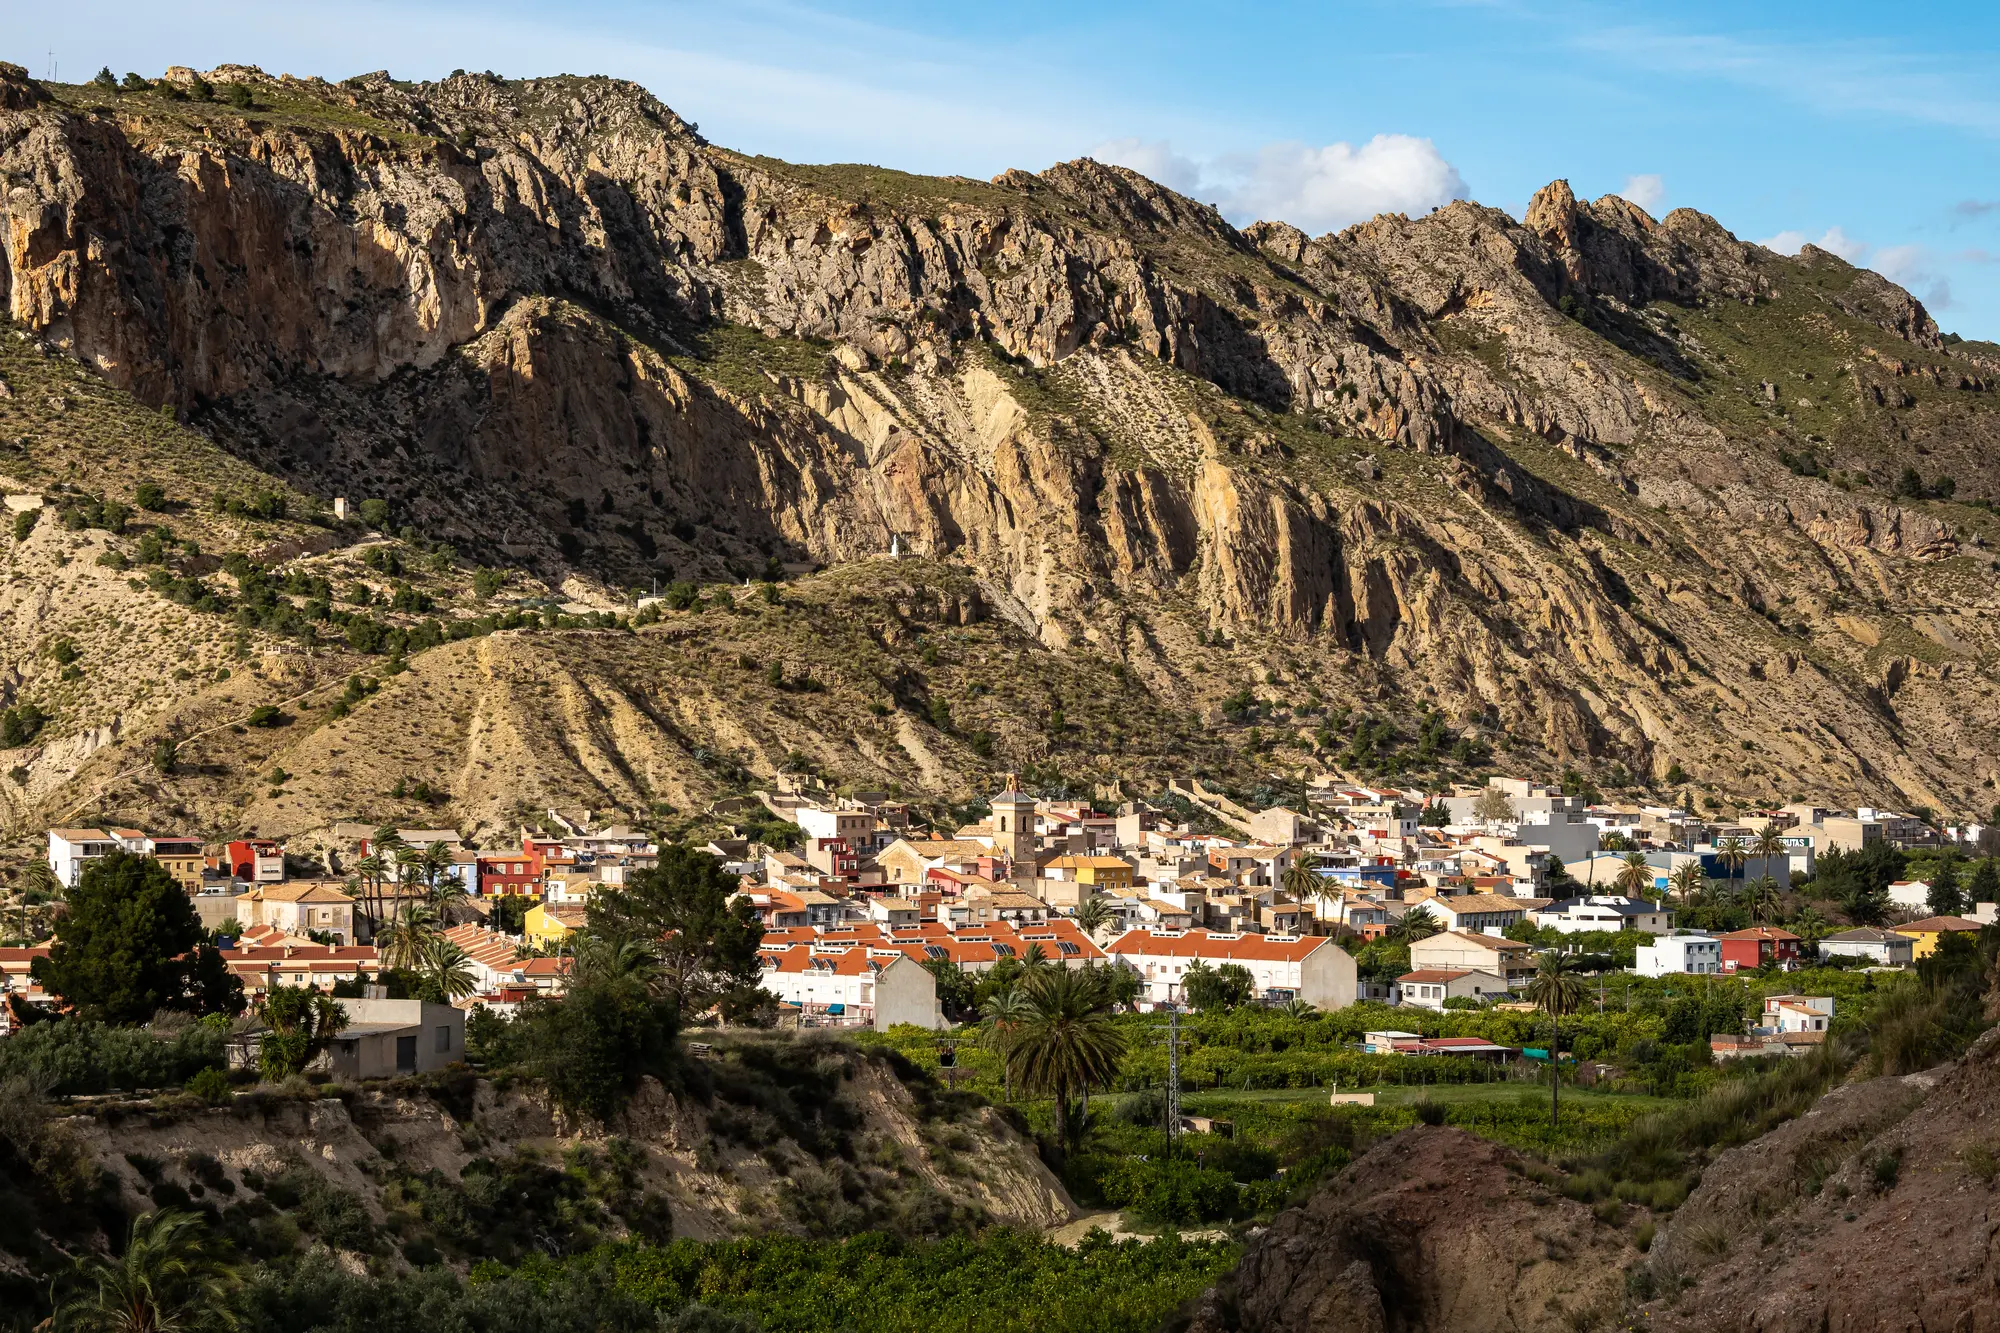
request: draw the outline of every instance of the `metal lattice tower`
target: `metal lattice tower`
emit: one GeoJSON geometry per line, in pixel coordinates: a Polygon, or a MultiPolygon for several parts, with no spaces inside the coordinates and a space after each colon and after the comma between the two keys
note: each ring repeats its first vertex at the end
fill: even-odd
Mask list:
{"type": "Polygon", "coordinates": [[[1169,1061],[1166,1095],[1166,1134],[1170,1156],[1180,1136],[1181,1117],[1178,1060],[1180,1043],[1178,1031],[1178,1005],[1172,1001],[1167,1001],[1168,1022],[1166,1026],[1169,1061]]]}

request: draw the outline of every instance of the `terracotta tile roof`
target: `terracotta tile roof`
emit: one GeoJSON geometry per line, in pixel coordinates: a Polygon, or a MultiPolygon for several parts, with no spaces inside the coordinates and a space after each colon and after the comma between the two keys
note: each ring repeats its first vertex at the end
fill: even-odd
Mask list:
{"type": "Polygon", "coordinates": [[[288,883],[264,885],[254,889],[246,896],[255,901],[274,902],[339,903],[352,904],[355,899],[334,883],[326,881],[297,881],[288,883]]]}
{"type": "Polygon", "coordinates": [[[1949,933],[1982,930],[1982,923],[1957,916],[1934,916],[1892,927],[1897,933],[1949,933]]]}
{"type": "Polygon", "coordinates": [[[1244,959],[1263,961],[1300,961],[1321,947],[1339,947],[1330,936],[1278,937],[1250,934],[1239,935],[1219,934],[1202,928],[1175,934],[1163,934],[1142,930],[1130,930],[1107,946],[1106,952],[1113,955],[1130,954],[1231,960],[1244,959]]]}
{"type": "MultiPolygon", "coordinates": [[[[1748,941],[1798,941],[1801,937],[1785,930],[1773,927],[1759,926],[1740,931],[1725,933],[1717,938],[1725,940],[1748,941]]],[[[1975,924],[1971,928],[1978,928],[1975,924]]]]}
{"type": "Polygon", "coordinates": [[[1530,945],[1500,937],[1464,931],[1447,931],[1431,937],[1428,941],[1417,941],[1421,944],[1436,941],[1451,940],[1459,943],[1472,945],[1505,955],[1530,952],[1530,945]]]}
{"type": "Polygon", "coordinates": [[[858,944],[850,947],[834,950],[821,946],[797,944],[780,950],[760,950],[760,957],[766,970],[790,973],[804,973],[815,970],[830,972],[839,975],[860,975],[885,967],[900,951],[891,951],[858,944]]]}
{"type": "Polygon", "coordinates": [[[1418,983],[1443,984],[1472,974],[1471,970],[1421,969],[1405,974],[1398,978],[1399,983],[1418,983]]]}

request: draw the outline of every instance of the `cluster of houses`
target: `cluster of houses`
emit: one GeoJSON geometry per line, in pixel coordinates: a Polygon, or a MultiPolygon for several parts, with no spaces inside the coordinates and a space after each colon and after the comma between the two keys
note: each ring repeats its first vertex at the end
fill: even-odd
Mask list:
{"type": "MultiPolygon", "coordinates": [[[[1910,815],[1792,806],[1723,826],[1670,807],[1599,805],[1535,782],[1506,779],[1441,796],[1320,781],[1293,807],[1250,810],[1194,781],[1174,783],[1165,806],[1035,797],[1009,780],[979,820],[955,829],[921,830],[908,805],[883,792],[837,792],[798,778],[713,813],[787,820],[800,830],[792,851],[725,837],[710,844],[765,927],[762,986],[802,1022],[943,1025],[932,964],[943,960],[975,975],[1011,959],[1065,966],[1120,965],[1138,973],[1142,1005],[1180,1001],[1191,968],[1233,965],[1248,972],[1258,1002],[1300,1001],[1328,1010],[1364,999],[1428,1009],[1510,1002],[1535,965],[1535,950],[1503,935],[1522,922],[1564,933],[1635,930],[1649,935],[1633,969],[1644,976],[1714,975],[1805,960],[1805,941],[1773,925],[1717,935],[1676,928],[1667,886],[1690,864],[1706,878],[1787,882],[1830,849],[1856,850],[1878,840],[1916,849],[1946,837],[1910,815]],[[1403,925],[1411,970],[1391,982],[1362,979],[1340,936],[1376,939],[1403,925]],[[1414,912],[1436,933],[1408,929],[1414,912]]],[[[224,956],[253,998],[275,986],[359,981],[382,970],[368,927],[429,886],[359,869],[384,853],[371,826],[340,824],[307,856],[252,838],[216,846],[129,829],[51,829],[50,869],[71,885],[91,859],[117,849],[155,856],[188,891],[206,925],[233,939],[224,956]]],[[[595,831],[554,817],[558,831],[523,830],[518,848],[475,849],[449,829],[398,829],[401,846],[426,850],[426,877],[456,879],[471,918],[450,927],[477,981],[471,1004],[502,1008],[562,991],[565,941],[583,922],[592,894],[656,863],[659,849],[642,833],[619,826],[595,831]],[[493,929],[495,902],[528,899],[518,934],[493,929]]],[[[1925,956],[1943,935],[1993,920],[1994,905],[1979,904],[1973,915],[1846,931],[1818,942],[1819,951],[1895,968],[1925,956]]],[[[0,983],[41,1001],[26,979],[26,950],[0,951],[0,983]]]]}

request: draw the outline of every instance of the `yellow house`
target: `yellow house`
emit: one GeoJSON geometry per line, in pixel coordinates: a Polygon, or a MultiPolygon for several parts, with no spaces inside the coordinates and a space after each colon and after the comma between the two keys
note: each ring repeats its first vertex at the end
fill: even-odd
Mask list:
{"type": "Polygon", "coordinates": [[[1920,960],[1932,954],[1943,936],[1948,934],[1979,931],[1982,927],[1980,922],[1954,916],[1937,916],[1923,919],[1891,927],[1894,932],[1914,940],[1913,959],[1920,960]]]}
{"type": "Polygon", "coordinates": [[[1059,856],[1049,863],[1045,872],[1048,878],[1072,881],[1079,884],[1089,885],[1101,891],[1130,890],[1135,884],[1135,872],[1132,864],[1116,857],[1077,855],[1059,856]]]}
{"type": "Polygon", "coordinates": [[[580,906],[538,904],[528,910],[523,919],[523,928],[527,943],[532,947],[544,947],[563,943],[585,920],[585,909],[580,906]]]}

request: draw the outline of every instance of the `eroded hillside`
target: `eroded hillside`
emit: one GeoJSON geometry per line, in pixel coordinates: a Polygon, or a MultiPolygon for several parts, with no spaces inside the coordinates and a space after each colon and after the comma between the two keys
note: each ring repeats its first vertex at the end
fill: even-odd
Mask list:
{"type": "MultiPolygon", "coordinates": [[[[253,107],[5,80],[0,163],[10,182],[4,292],[21,328],[310,498],[380,497],[417,542],[605,610],[659,578],[737,582],[778,566],[831,568],[785,591],[800,618],[738,649],[740,677],[693,672],[685,648],[709,629],[517,649],[498,635],[431,650],[391,684],[437,703],[398,738],[458,800],[520,780],[541,800],[630,807],[712,793],[717,752],[762,773],[795,748],[842,777],[956,791],[987,765],[1046,765],[1086,783],[1193,762],[1251,779],[1316,759],[1365,770],[1472,771],[1482,754],[1585,765],[1607,782],[1683,772],[1726,795],[1847,797],[1983,810],[1995,767],[1991,624],[1996,366],[1947,341],[1909,295],[1818,250],[1780,258],[1686,209],[1656,221],[1622,200],[1577,201],[1557,182],[1518,220],[1468,202],[1315,239],[1276,223],[1239,229],[1126,170],[1083,161],[984,183],[855,167],[797,167],[716,148],[637,87],[598,79],[298,80],[227,68],[207,77],[252,88],[253,107]],[[997,707],[979,674],[929,672],[940,629],[909,634],[864,675],[842,637],[892,618],[839,613],[855,568],[968,608],[1003,678],[1071,677],[997,707]],[[781,655],[827,655],[827,699],[795,697],[791,723],[747,687],[781,655]],[[1437,708],[1452,765],[1352,741],[1365,713],[1414,738],[1437,708]],[[689,678],[681,712],[643,703],[689,678]],[[1073,733],[1085,696],[1114,717],[1073,733]],[[893,541],[923,561],[874,569],[893,541]],[[745,721],[697,736],[687,715],[745,721]]],[[[388,774],[365,718],[382,694],[269,757],[307,787],[357,754],[388,774]]],[[[283,805],[372,800],[377,777],[334,793],[226,782],[198,798],[290,827],[283,805]]],[[[27,786],[48,801],[98,790],[81,765],[40,760],[27,786]]],[[[9,429],[47,441],[63,429],[17,395],[9,429]]],[[[62,713],[56,736],[110,725],[87,705],[62,713]]],[[[48,630],[22,622],[9,652],[23,662],[48,630]]]]}

